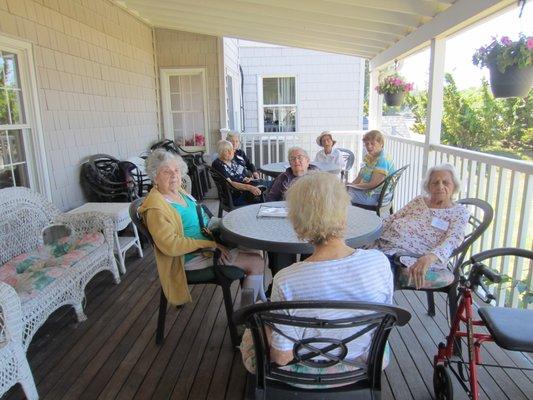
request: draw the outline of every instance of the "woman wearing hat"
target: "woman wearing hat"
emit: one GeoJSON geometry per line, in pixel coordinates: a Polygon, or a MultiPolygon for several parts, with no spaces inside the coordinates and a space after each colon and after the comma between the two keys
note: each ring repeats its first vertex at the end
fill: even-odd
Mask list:
{"type": "Polygon", "coordinates": [[[337,143],[333,139],[331,133],[328,131],[324,131],[317,137],[316,141],[319,146],[324,148],[318,152],[315,157],[315,162],[327,162],[336,164],[343,168],[344,162],[341,152],[337,149],[333,149],[333,146],[337,143]]]}

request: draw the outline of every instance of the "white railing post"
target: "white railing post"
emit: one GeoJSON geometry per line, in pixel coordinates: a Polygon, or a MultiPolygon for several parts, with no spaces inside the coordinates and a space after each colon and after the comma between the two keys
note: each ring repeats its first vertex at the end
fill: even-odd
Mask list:
{"type": "Polygon", "coordinates": [[[370,71],[369,94],[369,129],[379,129],[381,124],[381,120],[382,114],[381,99],[378,93],[373,89],[377,86],[379,77],[379,70],[376,68],[370,71]]]}
{"type": "Polygon", "coordinates": [[[431,42],[428,97],[428,104],[425,136],[426,136],[423,161],[423,172],[427,171],[429,164],[429,160],[431,145],[440,143],[441,124],[443,111],[444,68],[445,60],[445,40],[433,38],[431,42]]]}

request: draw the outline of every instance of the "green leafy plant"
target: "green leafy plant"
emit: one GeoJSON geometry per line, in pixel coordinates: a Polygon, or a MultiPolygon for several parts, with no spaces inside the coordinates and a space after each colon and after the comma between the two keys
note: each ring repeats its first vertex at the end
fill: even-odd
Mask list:
{"type": "Polygon", "coordinates": [[[524,68],[532,65],[533,55],[533,37],[527,37],[521,33],[517,41],[512,41],[509,37],[504,36],[499,40],[494,37],[491,43],[476,50],[472,58],[473,64],[481,68],[486,67],[492,68],[496,67],[503,74],[509,67],[516,65],[520,68],[524,68]]]}
{"type": "Polygon", "coordinates": [[[392,94],[400,93],[402,92],[407,93],[413,90],[413,83],[409,83],[404,80],[406,79],[395,73],[382,79],[379,83],[375,88],[375,89],[379,94],[383,94],[387,93],[392,94]]]}

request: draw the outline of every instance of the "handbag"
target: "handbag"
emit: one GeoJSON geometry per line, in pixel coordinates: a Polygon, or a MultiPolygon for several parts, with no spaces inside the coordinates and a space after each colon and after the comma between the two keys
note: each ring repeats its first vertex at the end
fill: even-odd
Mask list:
{"type": "Polygon", "coordinates": [[[202,215],[202,205],[196,204],[197,215],[201,232],[203,236],[210,240],[214,241],[227,247],[231,249],[237,247],[234,245],[225,243],[221,240],[220,219],[218,219],[212,222],[215,218],[212,215],[208,209],[206,213],[210,218],[209,222],[208,227],[205,226],[204,221],[202,215]]]}

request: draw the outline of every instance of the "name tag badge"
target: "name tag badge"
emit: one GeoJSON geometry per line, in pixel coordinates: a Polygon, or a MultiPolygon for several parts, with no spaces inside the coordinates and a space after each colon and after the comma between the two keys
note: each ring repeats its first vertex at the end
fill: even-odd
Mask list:
{"type": "Polygon", "coordinates": [[[432,219],[431,226],[432,226],[440,230],[446,231],[447,230],[449,226],[449,222],[444,220],[437,217],[433,217],[432,219]]]}

